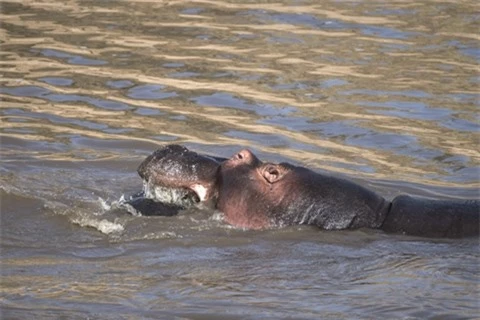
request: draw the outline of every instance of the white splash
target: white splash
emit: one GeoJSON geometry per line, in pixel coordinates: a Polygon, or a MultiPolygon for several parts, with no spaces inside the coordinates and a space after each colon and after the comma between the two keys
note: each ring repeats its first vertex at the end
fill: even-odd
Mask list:
{"type": "Polygon", "coordinates": [[[220,211],[216,210],[213,215],[208,219],[214,221],[223,222],[224,220],[224,214],[220,211]]]}
{"type": "Polygon", "coordinates": [[[154,233],[148,233],[143,236],[142,239],[152,240],[159,239],[168,239],[183,238],[183,236],[179,235],[174,232],[168,231],[164,232],[154,233]]]}
{"type": "Polygon", "coordinates": [[[138,217],[142,216],[142,213],[134,208],[133,206],[128,203],[124,201],[125,202],[120,202],[118,207],[124,209],[128,212],[133,216],[138,217]]]}
{"type": "Polygon", "coordinates": [[[124,231],[124,227],[121,224],[109,221],[105,219],[99,220],[93,218],[85,217],[79,217],[72,220],[72,223],[76,224],[82,227],[91,227],[96,229],[105,234],[119,233],[120,232],[124,231]]]}
{"type": "Polygon", "coordinates": [[[146,198],[149,198],[159,202],[170,204],[174,204],[182,206],[188,207],[196,203],[194,195],[192,191],[182,188],[169,188],[156,185],[147,181],[144,181],[144,194],[146,198]]]}
{"type": "MultiPolygon", "coordinates": [[[[106,211],[110,210],[112,206],[107,201],[100,197],[98,199],[98,203],[99,203],[101,208],[105,211],[106,211]]],[[[119,200],[119,202],[125,201],[123,194],[122,196],[119,200]]]]}

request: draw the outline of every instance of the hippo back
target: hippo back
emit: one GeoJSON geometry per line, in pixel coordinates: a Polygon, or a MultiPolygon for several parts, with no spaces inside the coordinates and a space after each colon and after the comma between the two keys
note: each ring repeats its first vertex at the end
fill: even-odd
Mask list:
{"type": "Polygon", "coordinates": [[[395,198],[392,203],[391,207],[381,228],[387,232],[402,233],[416,236],[429,237],[443,237],[454,238],[474,236],[479,236],[480,214],[480,201],[476,200],[453,201],[449,200],[434,200],[410,197],[412,196],[403,195],[395,198]]]}

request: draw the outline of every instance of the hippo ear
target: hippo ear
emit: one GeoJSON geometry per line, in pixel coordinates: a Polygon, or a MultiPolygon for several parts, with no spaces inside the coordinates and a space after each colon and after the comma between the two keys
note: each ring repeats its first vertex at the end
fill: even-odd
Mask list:
{"type": "Polygon", "coordinates": [[[266,166],[265,166],[262,172],[263,177],[271,184],[277,181],[283,176],[283,172],[282,168],[277,165],[270,164],[266,166]]]}

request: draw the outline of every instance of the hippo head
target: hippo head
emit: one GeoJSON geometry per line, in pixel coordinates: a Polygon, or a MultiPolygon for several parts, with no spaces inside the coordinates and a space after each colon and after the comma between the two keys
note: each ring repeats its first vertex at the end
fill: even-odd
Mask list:
{"type": "Polygon", "coordinates": [[[184,206],[188,206],[193,203],[203,202],[213,198],[216,192],[216,184],[217,172],[219,168],[219,162],[213,158],[200,155],[180,145],[168,145],[157,150],[143,161],[137,170],[139,174],[144,180],[144,192],[146,197],[151,198],[164,203],[169,203],[184,206]]]}
{"type": "Polygon", "coordinates": [[[166,190],[176,195],[167,199],[174,204],[189,198],[199,202],[213,200],[216,208],[223,212],[225,221],[234,226],[252,229],[259,229],[277,226],[300,224],[313,224],[325,229],[341,229],[380,225],[384,218],[384,200],[372,192],[349,181],[319,174],[305,168],[285,163],[278,164],[260,161],[250,150],[242,150],[229,159],[218,160],[211,157],[203,156],[177,145],[171,145],[158,150],[144,161],[138,170],[141,177],[146,181],[146,185],[156,190],[161,190],[152,195],[162,202],[166,190]]]}

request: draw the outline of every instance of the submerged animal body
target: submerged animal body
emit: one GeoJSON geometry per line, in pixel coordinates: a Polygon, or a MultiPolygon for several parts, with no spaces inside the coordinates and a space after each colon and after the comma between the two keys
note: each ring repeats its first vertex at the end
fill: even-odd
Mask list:
{"type": "Polygon", "coordinates": [[[381,229],[388,232],[430,237],[463,237],[479,235],[480,200],[455,201],[422,199],[404,195],[397,197],[391,202],[370,190],[349,180],[318,173],[306,168],[285,163],[262,162],[249,150],[242,150],[229,159],[200,155],[180,145],[169,145],[157,150],[142,163],[138,170],[139,174],[145,181],[147,206],[138,197],[130,204],[145,215],[172,215],[172,210],[177,210],[195,203],[207,203],[224,213],[224,221],[236,227],[255,229],[304,224],[314,225],[326,230],[335,230],[365,228],[381,229]],[[169,196],[165,197],[166,189],[169,196]]]}

